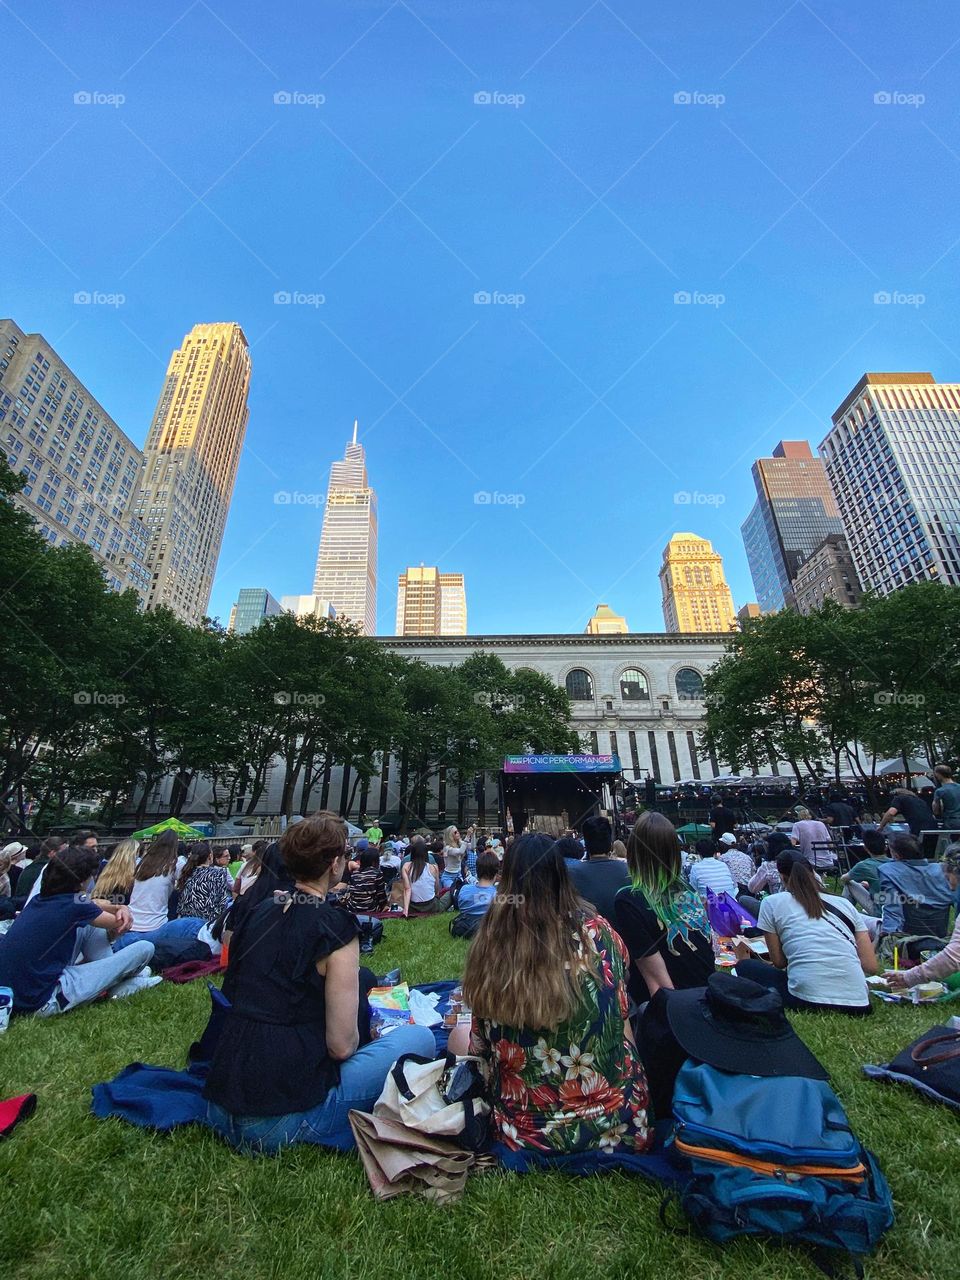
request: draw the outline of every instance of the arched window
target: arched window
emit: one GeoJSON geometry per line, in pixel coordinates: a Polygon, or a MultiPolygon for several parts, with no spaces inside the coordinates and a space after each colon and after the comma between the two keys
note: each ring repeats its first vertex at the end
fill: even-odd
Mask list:
{"type": "Polygon", "coordinates": [[[594,701],[593,681],[589,673],[582,669],[573,669],[567,675],[565,681],[565,687],[569,698],[573,701],[594,701]]]}
{"type": "Polygon", "coordinates": [[[691,668],[684,668],[677,672],[675,682],[678,698],[684,700],[699,701],[703,699],[704,693],[703,681],[700,673],[691,668]]]}
{"type": "Polygon", "coordinates": [[[649,699],[649,689],[647,680],[644,674],[636,669],[627,669],[620,676],[620,693],[622,701],[636,701],[649,699]]]}

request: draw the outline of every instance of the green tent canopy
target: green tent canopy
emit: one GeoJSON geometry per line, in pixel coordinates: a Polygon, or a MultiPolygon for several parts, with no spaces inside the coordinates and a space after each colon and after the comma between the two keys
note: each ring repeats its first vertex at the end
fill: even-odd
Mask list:
{"type": "Polygon", "coordinates": [[[699,838],[704,837],[710,837],[712,828],[708,825],[693,823],[688,823],[677,829],[677,834],[681,836],[687,836],[699,838]]]}
{"type": "Polygon", "coordinates": [[[204,839],[204,833],[172,816],[152,826],[133,833],[133,839],[143,840],[151,838],[172,829],[182,840],[204,839]]]}

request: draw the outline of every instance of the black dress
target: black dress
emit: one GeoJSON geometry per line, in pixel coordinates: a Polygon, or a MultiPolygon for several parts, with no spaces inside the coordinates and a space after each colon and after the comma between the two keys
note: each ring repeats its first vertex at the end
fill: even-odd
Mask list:
{"type": "Polygon", "coordinates": [[[316,962],[348,944],[358,933],[357,921],[340,907],[299,893],[289,905],[267,897],[240,922],[231,939],[229,965],[231,1006],[215,1052],[204,1093],[206,1097],[234,1115],[268,1116],[302,1112],[319,1105],[339,1081],[339,1065],[327,1054],[325,1016],[325,980],[317,973],[316,962]]]}

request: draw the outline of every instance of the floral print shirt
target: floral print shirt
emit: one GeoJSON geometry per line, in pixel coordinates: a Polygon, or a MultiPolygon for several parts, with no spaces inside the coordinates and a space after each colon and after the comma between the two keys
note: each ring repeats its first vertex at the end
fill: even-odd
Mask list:
{"type": "Polygon", "coordinates": [[[531,1149],[545,1153],[566,1154],[587,1150],[643,1152],[652,1144],[652,1134],[648,1127],[648,1093],[645,1075],[636,1049],[624,1036],[624,1019],[629,1008],[625,977],[630,959],[621,938],[601,916],[587,916],[583,929],[595,954],[595,964],[581,975],[582,1003],[575,1016],[554,1031],[509,1028],[474,1018],[473,1043],[490,1065],[492,1117],[497,1137],[512,1150],[531,1149]]]}

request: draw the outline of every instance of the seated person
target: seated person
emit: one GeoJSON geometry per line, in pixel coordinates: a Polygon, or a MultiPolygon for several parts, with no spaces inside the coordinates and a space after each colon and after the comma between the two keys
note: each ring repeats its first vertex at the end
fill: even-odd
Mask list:
{"type": "Polygon", "coordinates": [[[711,928],[701,896],[681,878],[680,840],[670,819],[655,811],[642,812],[628,839],[627,854],[632,884],[617,892],[613,922],[630,953],[629,992],[639,1006],[660,990],[703,986],[714,969],[711,928]]]}
{"type": "Polygon", "coordinates": [[[585,861],[567,861],[567,870],[574,888],[586,902],[594,907],[597,914],[608,920],[613,918],[614,900],[618,891],[630,882],[630,874],[626,863],[613,855],[613,829],[609,820],[601,815],[584,819],[582,831],[586,852],[585,861]]]}
{"type": "MultiPolygon", "coordinates": [[[[925,858],[919,841],[912,835],[901,834],[892,837],[889,843],[892,860],[879,866],[882,903],[881,935],[905,935],[923,940],[929,938],[943,939],[947,936],[949,915],[954,896],[940,863],[925,858]]],[[[916,949],[908,946],[908,952],[914,959],[916,949]]]]}
{"type": "Polygon", "coordinates": [[[500,864],[495,854],[484,851],[477,856],[476,870],[477,878],[476,883],[463,884],[456,899],[457,908],[461,914],[479,918],[486,914],[497,893],[496,881],[500,871],[500,864]]]}
{"type": "Polygon", "coordinates": [[[213,851],[207,842],[199,841],[191,847],[185,864],[177,882],[178,897],[177,913],[180,918],[201,918],[209,924],[217,920],[232,903],[232,884],[226,865],[216,865],[213,851]]]}
{"type": "Polygon", "coordinates": [[[700,861],[694,863],[689,867],[688,876],[691,887],[704,898],[710,889],[718,895],[724,892],[736,897],[737,887],[730,870],[720,857],[720,852],[725,846],[715,846],[712,840],[697,841],[696,850],[700,857],[700,861]]]}
{"type": "Polygon", "coordinates": [[[842,895],[852,900],[875,916],[880,916],[882,909],[880,867],[890,861],[885,833],[878,830],[869,830],[862,833],[862,839],[865,856],[855,863],[847,873],[841,876],[841,882],[846,886],[842,895]],[[855,887],[861,888],[864,892],[858,895],[855,887]],[[854,889],[850,888],[852,882],[854,889]]]}
{"type": "Polygon", "coordinates": [[[175,939],[195,939],[207,922],[200,916],[186,916],[171,920],[169,916],[169,902],[174,889],[178,862],[178,839],[174,831],[166,830],[153,840],[137,866],[130,898],[130,911],[132,922],[129,929],[114,944],[114,949],[118,951],[139,941],[148,941],[157,944],[175,939]]]}
{"type": "Polygon", "coordinates": [[[746,943],[738,943],[736,973],[740,976],[779,991],[787,1009],[822,1009],[862,1016],[872,1012],[865,977],[877,972],[877,961],[864,918],[848,901],[824,892],[811,865],[798,850],[785,850],[778,856],[777,863],[785,891],[762,899],[758,922],[768,946],[769,962],[754,958],[746,943]]]}
{"type": "Polygon", "coordinates": [[[388,890],[399,874],[402,861],[393,843],[388,840],[381,844],[379,862],[380,868],[384,876],[385,885],[388,890]]]}
{"type": "Polygon", "coordinates": [[[155,951],[150,941],[138,941],[117,954],[110,947],[110,937],[125,933],[130,927],[129,907],[87,897],[101,860],[96,850],[69,848],[46,863],[41,887],[0,940],[0,983],[13,989],[13,1013],[37,1012],[41,1017],[64,1012],[98,998],[102,993],[127,994],[121,986],[148,965],[155,951]]]}
{"type": "Polygon", "coordinates": [[[422,838],[417,837],[410,843],[410,858],[401,867],[400,886],[403,913],[406,918],[412,913],[416,915],[429,914],[446,910],[449,903],[448,897],[440,895],[440,873],[436,864],[430,861],[426,844],[422,838]]]}
{"type": "Polygon", "coordinates": [[[720,861],[726,865],[735,883],[737,893],[746,892],[750,880],[756,871],[756,867],[750,854],[738,848],[736,837],[731,833],[726,833],[718,839],[718,843],[721,847],[719,854],[720,861]]]}
{"type": "MultiPolygon", "coordinates": [[[[889,987],[893,989],[911,988],[928,981],[942,981],[960,972],[960,913],[958,913],[952,936],[946,946],[935,956],[923,963],[909,969],[887,970],[886,976],[889,987]]],[[[945,877],[953,892],[960,890],[960,843],[954,843],[947,848],[942,864],[945,877]]]]}
{"type": "Polygon", "coordinates": [[[797,818],[790,833],[790,838],[793,844],[798,847],[800,853],[814,868],[828,870],[836,865],[837,857],[831,833],[825,823],[814,817],[811,811],[804,806],[797,806],[796,811],[797,818]]]}
{"type": "Polygon", "coordinates": [[[359,869],[353,874],[341,900],[346,909],[354,914],[370,914],[385,910],[387,903],[387,894],[385,878],[380,868],[380,855],[377,847],[368,847],[359,856],[359,869]]]}
{"type": "Polygon", "coordinates": [[[515,839],[505,857],[500,891],[492,903],[468,952],[463,984],[464,1000],[473,1012],[472,1028],[459,1027],[449,1036],[451,1053],[476,1052],[486,1064],[492,1101],[494,1135],[510,1150],[558,1154],[589,1151],[640,1153],[652,1143],[645,1074],[632,1037],[625,980],[629,957],[620,939],[605,920],[587,909],[572,885],[567,864],[549,836],[531,833],[515,839]]]}
{"type": "Polygon", "coordinates": [[[783,849],[791,847],[791,841],[784,832],[772,831],[764,841],[764,851],[757,870],[748,883],[748,892],[755,896],[762,893],[779,893],[783,890],[782,880],[776,864],[776,858],[783,849]]]}
{"type": "Polygon", "coordinates": [[[433,1059],[436,1041],[428,1028],[408,1024],[360,1047],[360,977],[357,921],[346,910],[326,900],[329,889],[342,878],[348,849],[346,823],[334,813],[324,812],[288,828],[279,842],[280,855],[295,888],[263,896],[252,911],[242,912],[232,935],[228,970],[231,1003],[205,1085],[208,1123],[237,1149],[272,1154],[292,1143],[311,1143],[347,1150],[355,1145],[347,1116],[351,1108],[370,1112],[396,1059],[407,1052],[433,1059]]]}

